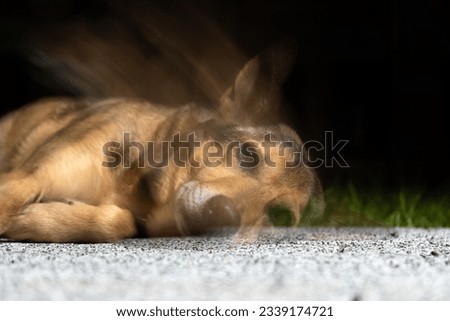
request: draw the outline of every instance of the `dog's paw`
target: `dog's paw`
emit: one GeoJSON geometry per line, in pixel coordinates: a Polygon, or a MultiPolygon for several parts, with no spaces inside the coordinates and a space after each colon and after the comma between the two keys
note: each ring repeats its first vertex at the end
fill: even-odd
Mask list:
{"type": "Polygon", "coordinates": [[[54,225],[49,217],[49,214],[41,209],[42,204],[36,203],[38,204],[31,204],[19,212],[18,214],[11,216],[8,228],[4,234],[10,239],[22,241],[33,241],[37,242],[48,241],[53,241],[54,225]]]}

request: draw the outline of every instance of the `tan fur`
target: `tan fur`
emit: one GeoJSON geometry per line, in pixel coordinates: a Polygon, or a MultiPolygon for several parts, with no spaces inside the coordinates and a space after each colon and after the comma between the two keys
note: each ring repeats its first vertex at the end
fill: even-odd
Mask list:
{"type": "MultiPolygon", "coordinates": [[[[177,166],[173,164],[174,155],[169,153],[169,167],[155,168],[147,164],[139,166],[138,148],[132,148],[130,168],[121,165],[113,167],[101,166],[108,158],[103,149],[108,142],[118,142],[124,146],[124,133],[128,133],[133,142],[171,142],[177,132],[184,141],[192,132],[202,145],[212,141],[225,144],[233,139],[239,142],[262,141],[265,133],[273,133],[278,145],[287,139],[295,143],[296,149],[301,148],[302,142],[295,132],[287,126],[277,124],[275,117],[279,100],[279,90],[292,63],[285,52],[291,50],[290,45],[283,43],[269,49],[249,62],[237,76],[235,84],[224,94],[218,108],[213,109],[191,104],[174,110],[136,99],[76,100],[57,98],[38,101],[7,116],[0,123],[0,234],[15,240],[62,242],[106,242],[138,235],[153,236],[195,234],[223,226],[240,226],[241,234],[250,228],[269,224],[267,209],[271,206],[281,205],[291,210],[294,225],[298,224],[303,210],[314,193],[320,195],[320,184],[312,170],[303,165],[288,169],[285,165],[293,156],[293,149],[288,149],[284,156],[272,150],[271,159],[277,164],[273,168],[263,163],[252,169],[242,168],[236,161],[237,154],[232,154],[233,166],[225,166],[225,157],[219,158],[224,163],[217,167],[204,166],[202,155],[197,149],[194,155],[179,154],[185,162],[189,156],[199,162],[199,166],[177,166]]],[[[163,157],[162,151],[156,148],[156,155],[163,157]]],[[[259,154],[264,156],[264,151],[260,147],[259,154]]],[[[238,147],[233,153],[239,153],[238,147]]]]}

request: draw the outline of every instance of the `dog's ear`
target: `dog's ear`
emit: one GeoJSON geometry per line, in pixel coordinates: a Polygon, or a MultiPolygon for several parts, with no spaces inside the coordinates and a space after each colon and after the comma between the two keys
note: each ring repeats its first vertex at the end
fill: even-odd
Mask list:
{"type": "Polygon", "coordinates": [[[224,117],[229,121],[245,125],[263,125],[277,122],[279,119],[279,107],[281,99],[281,88],[293,68],[297,49],[297,45],[295,39],[291,38],[283,38],[268,48],[252,59],[241,69],[236,78],[234,83],[225,93],[221,99],[221,111],[224,117]]]}

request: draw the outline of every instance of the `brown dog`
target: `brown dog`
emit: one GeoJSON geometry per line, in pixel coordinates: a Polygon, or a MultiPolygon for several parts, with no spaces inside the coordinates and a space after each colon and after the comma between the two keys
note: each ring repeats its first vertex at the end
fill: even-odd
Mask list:
{"type": "Polygon", "coordinates": [[[268,214],[273,208],[281,208],[290,213],[292,226],[298,224],[303,211],[313,195],[321,196],[321,187],[314,172],[305,164],[301,140],[293,130],[286,126],[278,123],[277,112],[280,95],[280,88],[291,69],[295,50],[292,42],[285,40],[271,47],[247,63],[238,74],[234,83],[224,94],[218,107],[214,109],[191,104],[175,109],[155,105],[145,101],[126,99],[113,99],[96,101],[55,98],[36,102],[5,117],[0,123],[0,234],[14,240],[61,242],[106,242],[139,235],[151,236],[200,234],[223,226],[240,227],[240,234],[254,227],[270,225],[268,214]]]}

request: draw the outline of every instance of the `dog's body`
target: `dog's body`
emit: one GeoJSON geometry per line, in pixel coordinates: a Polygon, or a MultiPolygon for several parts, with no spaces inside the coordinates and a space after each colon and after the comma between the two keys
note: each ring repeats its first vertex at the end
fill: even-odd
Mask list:
{"type": "Polygon", "coordinates": [[[313,171],[300,162],[290,167],[285,166],[301,152],[302,143],[297,134],[287,126],[279,124],[276,116],[279,99],[279,90],[292,64],[292,47],[285,42],[268,50],[252,60],[241,70],[234,84],[223,96],[216,110],[192,104],[175,109],[154,105],[137,99],[77,100],[58,98],[39,101],[9,115],[0,122],[0,234],[16,240],[63,242],[97,242],[110,241],[142,234],[148,236],[197,234],[222,226],[238,226],[243,231],[250,227],[268,225],[267,208],[280,205],[292,212],[292,224],[297,224],[303,210],[314,193],[320,194],[320,185],[313,171]],[[204,158],[205,144],[210,144],[217,153],[217,144],[224,145],[238,141],[222,155],[215,154],[215,164],[204,158]],[[262,148],[267,133],[271,134],[272,150],[262,148]],[[171,149],[179,142],[190,142],[181,150],[171,149]],[[199,146],[193,145],[189,137],[194,137],[199,146]],[[154,162],[164,161],[152,166],[149,158],[154,162]]]}

